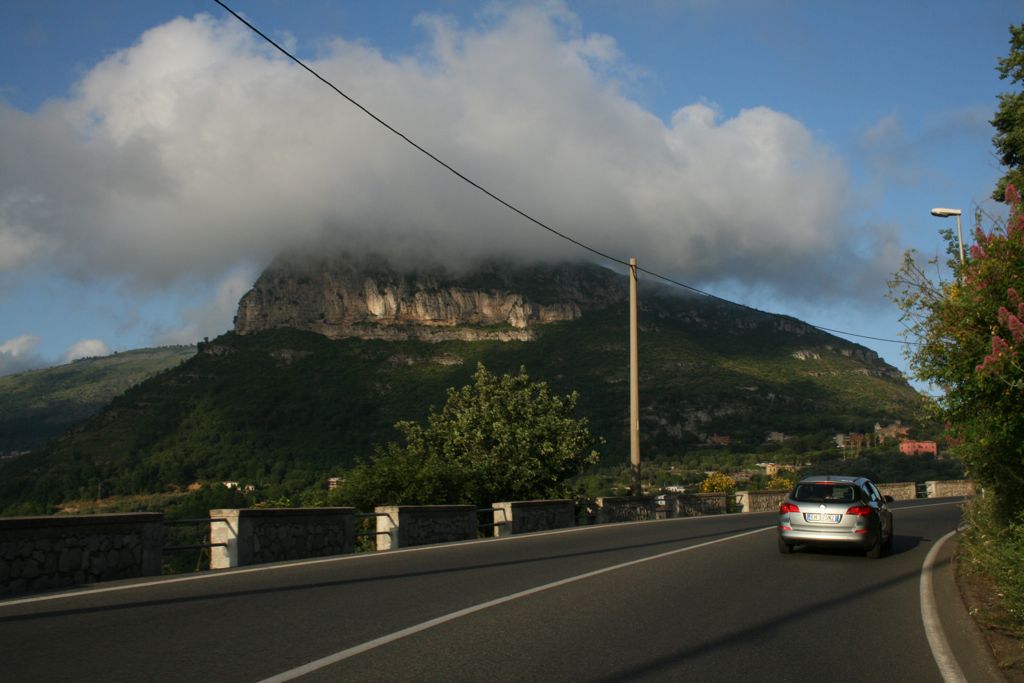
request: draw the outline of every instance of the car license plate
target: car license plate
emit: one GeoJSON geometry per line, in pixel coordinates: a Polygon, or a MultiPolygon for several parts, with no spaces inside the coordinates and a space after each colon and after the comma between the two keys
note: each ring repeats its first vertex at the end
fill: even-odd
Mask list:
{"type": "Polygon", "coordinates": [[[840,522],[841,514],[805,513],[804,517],[806,522],[830,523],[834,524],[840,522]]]}

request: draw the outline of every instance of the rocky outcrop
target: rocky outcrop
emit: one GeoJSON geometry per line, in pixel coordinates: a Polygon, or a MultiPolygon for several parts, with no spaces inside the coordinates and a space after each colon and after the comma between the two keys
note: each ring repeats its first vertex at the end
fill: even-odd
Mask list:
{"type": "Polygon", "coordinates": [[[234,330],[242,335],[283,326],[312,331],[334,339],[351,337],[394,340],[419,339],[428,341],[493,339],[502,341],[534,339],[540,324],[578,319],[586,309],[601,307],[624,300],[625,278],[596,266],[570,264],[514,268],[507,264],[489,263],[468,274],[454,275],[439,268],[401,274],[381,258],[356,259],[342,255],[334,258],[283,257],[269,267],[239,302],[234,330]]]}

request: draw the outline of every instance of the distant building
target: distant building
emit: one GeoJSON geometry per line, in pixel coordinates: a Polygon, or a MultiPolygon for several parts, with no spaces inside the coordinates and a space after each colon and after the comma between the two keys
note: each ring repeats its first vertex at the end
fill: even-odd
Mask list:
{"type": "Polygon", "coordinates": [[[879,445],[883,445],[887,439],[906,439],[909,435],[909,428],[902,425],[900,421],[895,421],[886,427],[882,427],[879,423],[875,423],[874,430],[875,439],[879,445]]]}
{"type": "Polygon", "coordinates": [[[782,471],[795,471],[796,467],[793,465],[782,465],[772,462],[767,462],[763,463],[757,463],[757,467],[764,468],[766,476],[770,478],[778,476],[782,471]]]}
{"type": "Polygon", "coordinates": [[[722,446],[726,446],[730,445],[731,441],[731,436],[719,435],[715,434],[715,435],[708,436],[706,442],[710,445],[722,446]]]}
{"type": "Polygon", "coordinates": [[[343,478],[340,477],[331,477],[327,479],[327,486],[328,490],[333,490],[337,488],[340,484],[343,478]]]}
{"type": "Polygon", "coordinates": [[[780,432],[773,432],[775,431],[769,433],[766,439],[766,442],[771,443],[776,443],[780,444],[784,443],[786,437],[784,433],[780,432]]]}
{"type": "Polygon", "coordinates": [[[916,455],[929,454],[934,456],[938,455],[937,443],[934,441],[920,441],[902,440],[899,445],[899,449],[902,454],[909,455],[916,455]]]}
{"type": "Polygon", "coordinates": [[[871,439],[870,435],[859,433],[848,433],[846,434],[836,434],[833,440],[838,449],[844,452],[844,458],[852,451],[854,457],[859,456],[860,450],[865,446],[870,445],[871,439]]]}

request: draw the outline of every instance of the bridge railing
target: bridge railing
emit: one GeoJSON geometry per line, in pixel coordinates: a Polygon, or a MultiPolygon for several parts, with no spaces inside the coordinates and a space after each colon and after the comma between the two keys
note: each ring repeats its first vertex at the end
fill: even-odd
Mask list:
{"type": "MultiPolygon", "coordinates": [[[[360,513],[351,508],[212,509],[208,518],[167,520],[159,513],[0,518],[0,596],[46,590],[94,582],[160,574],[162,555],[192,551],[209,551],[211,569],[349,553],[359,550],[376,551],[569,527],[589,523],[606,523],[733,512],[726,493],[603,498],[592,501],[554,500],[501,502],[481,510],[471,505],[414,506],[379,506],[372,512],[360,513]],[[167,543],[167,527],[208,524],[206,543],[167,543]]],[[[928,497],[968,496],[975,494],[973,481],[929,482],[922,489],[928,497]]],[[[741,492],[742,512],[773,510],[783,491],[741,492]]],[[[882,485],[901,488],[903,498],[920,494],[922,487],[911,484],[882,485]]]]}
{"type": "Polygon", "coordinates": [[[165,574],[168,563],[173,574],[178,571],[187,571],[181,555],[191,551],[197,551],[194,571],[210,568],[210,549],[217,547],[226,547],[226,542],[212,543],[210,539],[211,527],[211,522],[225,522],[225,518],[196,518],[163,519],[164,541],[161,551],[162,555],[172,555],[169,561],[165,559],[165,574]],[[168,544],[168,538],[172,536],[176,539],[198,538],[206,542],[168,544]],[[173,527],[184,528],[179,530],[173,527]]]}

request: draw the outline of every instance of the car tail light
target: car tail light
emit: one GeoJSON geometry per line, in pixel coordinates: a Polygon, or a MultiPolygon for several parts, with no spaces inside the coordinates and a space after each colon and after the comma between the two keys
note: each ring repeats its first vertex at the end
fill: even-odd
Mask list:
{"type": "Polygon", "coordinates": [[[854,515],[858,517],[866,517],[871,516],[872,512],[873,511],[871,507],[864,505],[857,505],[849,508],[845,513],[849,515],[854,515]]]}
{"type": "Polygon", "coordinates": [[[799,513],[799,508],[796,504],[785,502],[780,505],[779,514],[795,513],[799,513]]]}

